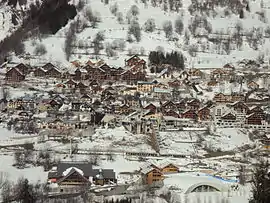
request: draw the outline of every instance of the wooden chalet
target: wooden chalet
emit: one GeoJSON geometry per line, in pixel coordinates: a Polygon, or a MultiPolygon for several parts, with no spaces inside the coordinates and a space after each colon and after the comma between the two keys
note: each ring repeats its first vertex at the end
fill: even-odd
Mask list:
{"type": "Polygon", "coordinates": [[[187,110],[185,112],[181,113],[180,117],[183,118],[191,119],[196,120],[197,118],[197,114],[195,110],[191,109],[187,110]]]}
{"type": "Polygon", "coordinates": [[[261,115],[261,114],[254,112],[256,113],[253,113],[247,116],[246,119],[246,124],[251,125],[262,125],[264,119],[263,118],[261,115]]]}
{"type": "Polygon", "coordinates": [[[216,102],[227,102],[228,100],[228,96],[222,93],[218,93],[214,96],[213,101],[216,102]]]}
{"type": "Polygon", "coordinates": [[[187,106],[191,109],[198,110],[200,108],[201,102],[197,99],[194,99],[187,101],[187,106]]]}
{"type": "Polygon", "coordinates": [[[146,61],[142,59],[136,55],[133,55],[133,56],[126,60],[125,61],[125,65],[130,67],[138,65],[141,65],[143,68],[143,70],[146,66],[146,61]]]}
{"type": "Polygon", "coordinates": [[[187,109],[186,108],[186,101],[183,99],[175,103],[176,107],[181,110],[187,109]]]}
{"type": "Polygon", "coordinates": [[[76,193],[84,190],[91,185],[104,185],[106,184],[111,185],[117,183],[115,172],[111,169],[93,169],[92,164],[85,162],[60,162],[55,169],[48,173],[48,183],[52,183],[57,184],[57,188],[58,192],[63,193],[76,193]]]}
{"type": "Polygon", "coordinates": [[[37,77],[46,77],[46,72],[48,71],[40,67],[36,68],[33,72],[34,76],[37,77]]]}
{"type": "Polygon", "coordinates": [[[194,68],[190,69],[189,68],[188,73],[190,78],[196,78],[200,79],[203,78],[204,74],[201,70],[194,68]]]}
{"type": "Polygon", "coordinates": [[[259,84],[254,81],[251,81],[247,83],[247,87],[251,89],[258,89],[259,88],[259,84]]]}
{"type": "Polygon", "coordinates": [[[48,70],[47,69],[46,76],[56,78],[61,78],[62,77],[62,73],[56,68],[52,68],[48,70]]]}
{"type": "Polygon", "coordinates": [[[236,120],[236,116],[235,115],[231,113],[228,113],[226,114],[222,116],[221,115],[221,120],[223,120],[225,122],[235,122],[236,120]]]}
{"type": "Polygon", "coordinates": [[[179,113],[176,111],[172,109],[167,109],[169,110],[164,110],[163,112],[163,116],[170,116],[175,118],[179,118],[179,113]]]}
{"type": "Polygon", "coordinates": [[[207,121],[211,118],[210,109],[206,106],[201,108],[200,108],[197,113],[198,119],[200,121],[207,121]]]}
{"type": "Polygon", "coordinates": [[[176,79],[175,80],[168,82],[169,87],[174,88],[180,88],[178,87],[182,86],[182,82],[180,80],[176,79]]]}
{"type": "Polygon", "coordinates": [[[72,79],[68,80],[66,83],[65,81],[65,85],[67,85],[67,87],[71,89],[76,88],[78,83],[76,82],[72,79]]]}
{"type": "Polygon", "coordinates": [[[164,102],[161,106],[162,110],[175,109],[177,109],[177,107],[174,102],[173,102],[171,100],[164,102]]]}
{"type": "Polygon", "coordinates": [[[82,80],[86,80],[87,78],[87,71],[85,69],[77,68],[74,73],[74,78],[73,79],[78,81],[82,80]]]}
{"type": "Polygon", "coordinates": [[[150,103],[146,105],[145,104],[144,109],[150,110],[150,112],[154,113],[158,112],[158,111],[160,107],[160,105],[152,104],[154,103],[150,103]]]}
{"type": "Polygon", "coordinates": [[[178,167],[174,164],[170,162],[166,161],[163,162],[158,165],[158,166],[160,170],[163,174],[174,173],[178,173],[179,171],[179,167],[178,167]]]}
{"type": "Polygon", "coordinates": [[[14,67],[10,69],[6,72],[5,79],[6,81],[11,82],[20,82],[24,80],[25,80],[25,75],[24,73],[20,71],[21,70],[15,67],[14,67]]]}
{"type": "Polygon", "coordinates": [[[158,167],[150,163],[147,163],[142,166],[141,166],[139,171],[142,177],[142,180],[144,184],[148,184],[149,185],[161,182],[164,180],[164,176],[163,174],[158,167]]]}
{"type": "Polygon", "coordinates": [[[214,96],[213,100],[214,102],[219,103],[230,103],[239,101],[243,101],[245,100],[245,96],[241,94],[233,93],[230,95],[226,95],[222,93],[218,93],[214,96]]]}
{"type": "Polygon", "coordinates": [[[31,67],[22,63],[19,64],[14,67],[15,68],[17,69],[24,75],[30,74],[28,73],[31,71],[31,67]]]}
{"type": "Polygon", "coordinates": [[[264,114],[264,110],[259,106],[252,106],[254,107],[250,107],[247,112],[249,114],[256,113],[263,116],[264,114]]]}
{"type": "Polygon", "coordinates": [[[242,101],[238,101],[230,105],[232,109],[238,113],[248,113],[249,109],[247,105],[243,102],[242,101]]]}

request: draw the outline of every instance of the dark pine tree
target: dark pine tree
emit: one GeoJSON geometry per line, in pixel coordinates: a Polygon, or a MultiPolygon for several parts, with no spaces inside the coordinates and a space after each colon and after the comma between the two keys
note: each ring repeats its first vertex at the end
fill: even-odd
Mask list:
{"type": "Polygon", "coordinates": [[[244,11],[245,10],[241,9],[239,14],[239,18],[242,19],[244,18],[244,11]]]}
{"type": "Polygon", "coordinates": [[[250,8],[249,3],[248,4],[247,2],[246,11],[250,12],[250,8]]]}
{"type": "Polygon", "coordinates": [[[255,170],[252,181],[252,186],[253,184],[252,191],[253,195],[249,202],[250,203],[269,203],[270,201],[270,174],[269,172],[270,166],[269,162],[265,162],[261,161],[255,170]]]}

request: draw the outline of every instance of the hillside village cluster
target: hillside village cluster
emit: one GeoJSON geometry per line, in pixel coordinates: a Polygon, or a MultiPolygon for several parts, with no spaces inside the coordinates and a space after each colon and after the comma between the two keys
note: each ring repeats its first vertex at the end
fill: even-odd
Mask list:
{"type": "MultiPolygon", "coordinates": [[[[86,136],[76,132],[83,132],[89,129],[112,129],[122,127],[127,131],[135,135],[142,134],[147,136],[146,144],[150,145],[153,150],[150,155],[163,157],[167,156],[178,157],[184,156],[176,152],[170,154],[162,152],[163,141],[160,136],[161,132],[175,132],[188,130],[214,133],[217,128],[227,128],[248,129],[264,133],[262,139],[264,143],[270,142],[270,91],[270,73],[254,72],[244,67],[258,66],[254,61],[244,60],[235,66],[229,64],[209,70],[193,68],[176,71],[166,63],[161,73],[150,73],[146,61],[135,55],[124,61],[124,67],[114,68],[102,61],[94,62],[90,60],[83,65],[78,61],[72,62],[69,70],[65,71],[50,63],[36,67],[21,63],[15,65],[7,63],[2,66],[2,70],[6,70],[2,79],[3,97],[0,101],[1,122],[6,124],[7,128],[21,134],[36,134],[48,131],[48,140],[60,141],[73,139],[79,141],[76,136],[86,136]],[[10,88],[16,89],[21,88],[33,93],[18,97],[8,92],[10,88]]],[[[61,162],[48,173],[48,181],[53,188],[56,184],[57,191],[64,192],[77,191],[90,185],[113,185],[118,184],[117,176],[113,168],[93,169],[91,163],[83,162],[61,162]]],[[[176,164],[166,161],[145,164],[138,168],[137,174],[141,175],[143,183],[150,185],[162,182],[168,173],[177,173],[182,169],[176,164]]],[[[123,151],[137,156],[142,153],[139,149],[131,151],[127,146],[123,151]]]]}

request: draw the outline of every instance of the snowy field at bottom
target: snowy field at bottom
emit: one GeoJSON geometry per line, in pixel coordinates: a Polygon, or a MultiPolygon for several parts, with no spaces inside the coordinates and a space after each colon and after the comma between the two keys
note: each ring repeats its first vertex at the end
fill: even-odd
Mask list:
{"type": "MultiPolygon", "coordinates": [[[[188,173],[184,173],[172,174],[166,175],[164,182],[164,187],[160,189],[157,193],[162,193],[169,190],[172,192],[172,197],[178,202],[201,203],[247,203],[250,195],[250,186],[241,187],[241,185],[237,191],[233,191],[231,187],[235,183],[229,183],[225,181],[212,177],[202,173],[190,172],[188,173]],[[195,185],[199,185],[200,184],[206,184],[221,188],[222,188],[221,192],[186,192],[189,190],[195,185]]],[[[42,167],[35,167],[23,169],[17,169],[12,166],[13,162],[13,154],[7,155],[1,155],[0,158],[1,174],[6,176],[10,180],[15,182],[18,178],[23,177],[28,178],[30,182],[34,183],[38,181],[45,182],[47,178],[47,172],[43,171],[42,167]]],[[[145,162],[134,161],[130,161],[126,159],[122,156],[116,156],[113,161],[101,160],[99,166],[94,166],[94,168],[114,169],[117,175],[118,183],[130,183],[138,180],[139,176],[127,177],[123,176],[120,172],[132,172],[139,169],[139,167],[145,162]]],[[[86,157],[82,156],[76,156],[71,159],[74,161],[85,160],[86,157]]],[[[157,202],[162,202],[166,203],[162,199],[157,197],[154,201],[157,202]]]]}

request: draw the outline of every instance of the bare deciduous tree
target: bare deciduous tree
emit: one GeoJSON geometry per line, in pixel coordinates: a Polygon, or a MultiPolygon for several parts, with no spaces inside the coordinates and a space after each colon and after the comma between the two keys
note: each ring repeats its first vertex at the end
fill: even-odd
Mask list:
{"type": "Polygon", "coordinates": [[[139,9],[136,5],[132,5],[129,11],[133,16],[135,16],[139,15],[139,9]]]}
{"type": "Polygon", "coordinates": [[[9,181],[5,181],[2,186],[1,191],[1,195],[3,203],[4,202],[11,202],[12,200],[12,185],[9,181]]]}
{"type": "Polygon", "coordinates": [[[99,12],[93,12],[91,8],[92,7],[88,7],[88,9],[87,7],[84,13],[84,15],[89,22],[90,22],[92,27],[95,28],[97,27],[97,23],[100,22],[101,22],[101,16],[99,12]]]}
{"type": "Polygon", "coordinates": [[[130,25],[128,29],[128,34],[132,34],[135,38],[138,43],[141,39],[141,29],[138,21],[133,20],[130,25]]]}
{"type": "Polygon", "coordinates": [[[190,56],[195,57],[197,54],[198,49],[197,45],[193,44],[189,46],[188,51],[190,55],[190,56]]]}
{"type": "Polygon", "coordinates": [[[0,94],[2,98],[2,99],[7,100],[9,99],[11,95],[10,96],[10,92],[8,88],[4,86],[2,87],[1,88],[1,94],[0,94]]]}
{"type": "Polygon", "coordinates": [[[184,25],[182,21],[182,19],[183,18],[179,17],[175,20],[175,32],[181,35],[183,31],[184,27],[184,25]]]}
{"type": "Polygon", "coordinates": [[[66,59],[69,60],[72,53],[73,47],[72,47],[74,43],[76,40],[76,33],[75,35],[76,29],[76,25],[73,23],[71,23],[69,28],[66,34],[65,44],[64,49],[66,55],[66,59]]]}
{"type": "Polygon", "coordinates": [[[110,6],[110,10],[113,15],[116,15],[117,11],[118,13],[119,7],[117,3],[116,3],[110,6]]]}
{"type": "Polygon", "coordinates": [[[123,24],[124,23],[124,19],[123,14],[122,12],[117,12],[116,14],[117,22],[118,20],[119,24],[123,24]]]}
{"type": "Polygon", "coordinates": [[[107,43],[105,47],[106,47],[105,50],[106,53],[108,57],[112,57],[117,55],[117,52],[115,51],[110,43],[107,43]]]}
{"type": "Polygon", "coordinates": [[[96,35],[93,41],[94,48],[94,52],[96,55],[99,54],[100,50],[103,48],[102,43],[103,42],[105,38],[103,37],[105,37],[103,32],[99,31],[96,35]]]}
{"type": "Polygon", "coordinates": [[[165,33],[166,37],[166,38],[170,38],[172,36],[173,32],[172,22],[170,20],[166,20],[163,24],[163,29],[165,33]]]}
{"type": "Polygon", "coordinates": [[[77,6],[75,7],[79,10],[77,11],[80,11],[84,8],[86,3],[85,0],[79,0],[77,6]]]}

